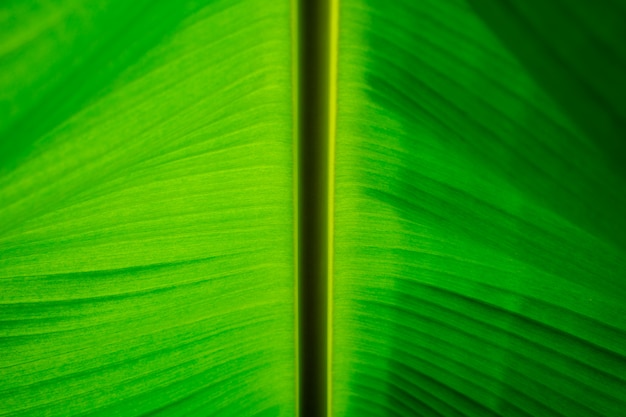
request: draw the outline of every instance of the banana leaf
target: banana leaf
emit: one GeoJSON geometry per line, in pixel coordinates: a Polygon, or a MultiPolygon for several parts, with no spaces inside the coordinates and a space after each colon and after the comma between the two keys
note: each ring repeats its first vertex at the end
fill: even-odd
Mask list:
{"type": "MultiPolygon", "coordinates": [[[[0,4],[0,416],[311,416],[301,405],[301,322],[299,318],[299,250],[308,236],[299,232],[300,193],[316,192],[301,188],[299,151],[301,77],[316,73],[298,61],[302,1],[220,0],[147,1],[99,0],[6,0],[0,4]]],[[[622,0],[419,0],[327,0],[339,20],[320,26],[327,48],[330,93],[323,92],[332,130],[320,148],[330,149],[328,166],[330,229],[325,243],[332,261],[327,285],[328,380],[328,416],[623,416],[626,412],[626,87],[626,3],[622,0]]]]}
{"type": "Polygon", "coordinates": [[[626,257],[626,202],[624,132],[623,36],[625,11],[615,2],[466,1],[341,1],[339,52],[334,318],[334,416],[621,416],[626,408],[626,257]]]}

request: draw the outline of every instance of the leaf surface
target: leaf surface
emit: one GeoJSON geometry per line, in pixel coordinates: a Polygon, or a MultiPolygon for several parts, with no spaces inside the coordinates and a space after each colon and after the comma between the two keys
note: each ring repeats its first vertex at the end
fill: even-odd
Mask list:
{"type": "MultiPolygon", "coordinates": [[[[250,0],[185,0],[178,2],[103,0],[4,1],[0,7],[0,416],[294,416],[298,407],[298,331],[296,257],[301,238],[294,217],[298,194],[295,127],[298,78],[306,72],[295,61],[295,2],[250,0]]],[[[322,85],[338,91],[311,92],[312,109],[333,111],[319,126],[338,124],[328,148],[336,160],[318,178],[335,177],[322,201],[331,201],[330,239],[315,250],[331,248],[330,317],[332,416],[621,416],[626,408],[626,152],[623,137],[625,123],[626,7],[623,0],[580,1],[500,0],[339,0],[339,50],[330,49],[322,85]]],[[[331,33],[316,34],[332,45],[331,33]]]]}
{"type": "Polygon", "coordinates": [[[0,415],[20,416],[123,415],[185,415],[262,416],[293,415],[295,403],[292,147],[290,4],[257,1],[149,2],[59,0],[35,3],[9,2],[1,5],[0,88],[2,93],[0,209],[0,415]]]}
{"type": "MultiPolygon", "coordinates": [[[[410,1],[342,0],[340,16],[338,130],[337,134],[334,305],[333,415],[342,416],[574,416],[620,416],[626,408],[625,236],[626,190],[620,161],[623,88],[617,81],[624,49],[598,14],[609,13],[596,4],[580,2],[470,1],[410,1]]],[[[616,2],[604,2],[618,13],[611,21],[615,31],[623,30],[624,14],[616,2]]]]}

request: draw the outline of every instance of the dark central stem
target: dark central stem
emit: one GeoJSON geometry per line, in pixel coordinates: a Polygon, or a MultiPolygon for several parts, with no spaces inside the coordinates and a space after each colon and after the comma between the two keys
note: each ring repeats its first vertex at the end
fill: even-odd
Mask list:
{"type": "Polygon", "coordinates": [[[327,417],[327,374],[328,354],[327,350],[328,286],[328,260],[329,220],[328,215],[329,193],[329,119],[330,75],[328,70],[330,61],[330,0],[298,0],[299,48],[298,66],[299,74],[299,133],[299,281],[299,332],[300,417],[327,417]]]}

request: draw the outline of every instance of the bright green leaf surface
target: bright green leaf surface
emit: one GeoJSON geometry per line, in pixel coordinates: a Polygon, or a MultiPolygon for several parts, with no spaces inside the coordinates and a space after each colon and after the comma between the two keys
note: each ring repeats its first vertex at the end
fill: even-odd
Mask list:
{"type": "MultiPolygon", "coordinates": [[[[578,68],[551,60],[539,51],[541,41],[566,55],[591,60],[600,53],[566,43],[573,28],[564,23],[552,32],[552,25],[530,42],[524,27],[503,42],[465,1],[412,1],[342,0],[339,48],[339,123],[337,142],[335,318],[334,416],[622,416],[626,407],[626,190],[619,168],[609,163],[616,148],[607,142],[606,126],[592,117],[600,111],[591,96],[605,93],[607,102],[624,104],[610,89],[615,78],[593,78],[617,70],[605,61],[593,61],[595,68],[579,75],[591,85],[574,89],[544,88],[555,73],[567,78],[578,68]],[[585,111],[589,120],[575,120],[585,111]]],[[[550,7],[531,7],[535,2],[516,2],[535,23],[557,21],[550,7]]],[[[593,38],[603,23],[599,21],[577,26],[578,38],[593,38]]],[[[520,16],[503,13],[489,22],[504,32],[520,16]]],[[[507,2],[476,2],[476,7],[489,17],[507,2]]]]}
{"type": "MultiPolygon", "coordinates": [[[[291,5],[289,1],[231,0],[135,1],[110,0],[10,0],[0,3],[0,416],[296,416],[293,138],[291,5]]],[[[626,116],[625,1],[457,0],[340,0],[336,160],[331,394],[334,416],[624,416],[626,407],[626,116]]]]}
{"type": "Polygon", "coordinates": [[[0,6],[0,150],[0,415],[21,416],[125,415],[202,416],[293,416],[295,407],[291,69],[290,10],[286,2],[271,4],[258,0],[194,2],[61,1],[5,2],[0,6]]]}

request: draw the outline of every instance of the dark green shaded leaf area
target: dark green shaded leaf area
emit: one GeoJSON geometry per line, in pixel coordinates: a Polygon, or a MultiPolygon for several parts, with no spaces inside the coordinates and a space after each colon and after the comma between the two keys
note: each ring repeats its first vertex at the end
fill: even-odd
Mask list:
{"type": "Polygon", "coordinates": [[[343,0],[341,4],[337,154],[334,405],[336,416],[623,416],[626,412],[626,184],[624,180],[624,59],[625,10],[623,2],[434,0],[411,1],[343,0]]]}
{"type": "MultiPolygon", "coordinates": [[[[124,1],[120,0],[0,1],[0,416],[225,416],[290,417],[298,415],[297,276],[295,128],[292,1],[249,0],[124,1]]],[[[339,23],[333,250],[330,339],[332,416],[626,416],[626,139],[626,2],[622,0],[339,0],[339,23]]]]}

